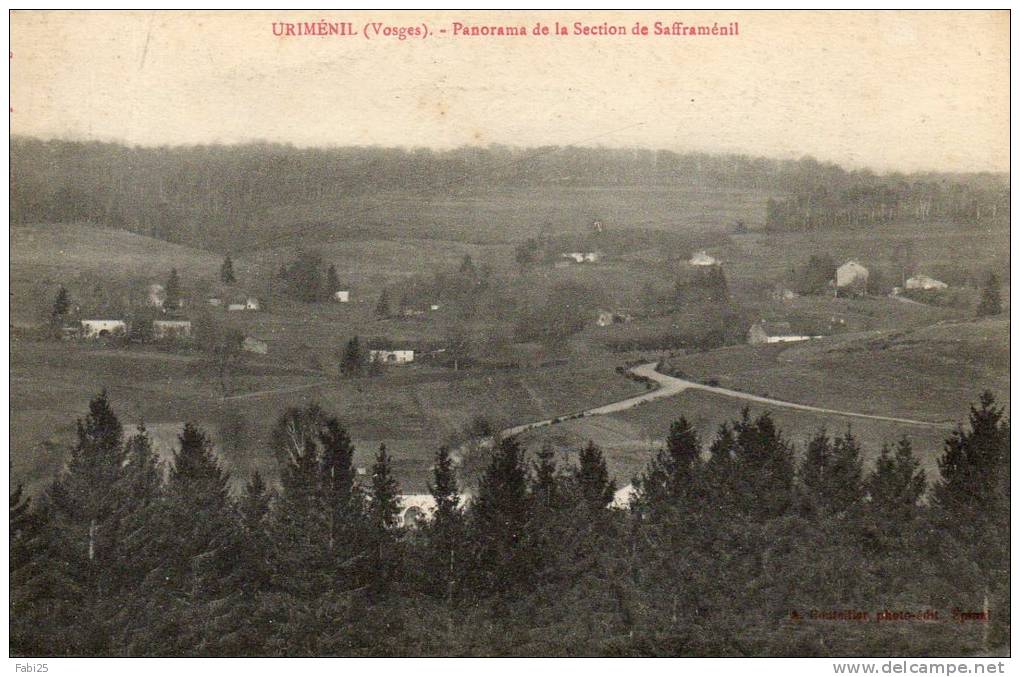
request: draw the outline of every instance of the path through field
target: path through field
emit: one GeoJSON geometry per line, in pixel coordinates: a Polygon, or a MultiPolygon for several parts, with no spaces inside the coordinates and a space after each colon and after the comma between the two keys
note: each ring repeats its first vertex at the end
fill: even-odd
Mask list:
{"type": "Polygon", "coordinates": [[[740,391],[700,383],[667,375],[656,370],[657,364],[653,362],[640,365],[631,369],[634,374],[655,381],[659,387],[644,394],[623,399],[612,403],[549,419],[515,426],[502,430],[500,434],[505,437],[515,435],[522,432],[555,424],[570,419],[610,414],[626,410],[651,401],[671,397],[688,390],[700,390],[724,396],[748,401],[773,407],[786,408],[845,417],[869,419],[918,426],[936,428],[952,428],[955,424],[947,422],[933,422],[831,409],[796,403],[755,395],[740,391]]]}

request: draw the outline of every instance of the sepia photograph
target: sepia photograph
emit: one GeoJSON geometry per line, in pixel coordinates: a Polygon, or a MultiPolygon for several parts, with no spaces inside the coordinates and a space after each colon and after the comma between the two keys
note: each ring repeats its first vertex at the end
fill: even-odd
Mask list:
{"type": "Polygon", "coordinates": [[[9,665],[14,672],[61,672],[45,661],[65,658],[528,657],[814,658],[812,674],[950,672],[937,659],[957,658],[970,674],[1002,673],[1010,655],[1010,10],[741,10],[22,10],[9,11],[9,605],[9,665]]]}

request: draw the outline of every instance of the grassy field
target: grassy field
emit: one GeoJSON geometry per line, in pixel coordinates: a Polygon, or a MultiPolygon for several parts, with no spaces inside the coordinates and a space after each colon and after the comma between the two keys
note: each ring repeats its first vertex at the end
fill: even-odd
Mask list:
{"type": "Polygon", "coordinates": [[[88,400],[105,387],[115,409],[129,432],[141,421],[152,431],[158,447],[168,458],[184,420],[200,424],[211,434],[237,481],[243,481],[255,467],[271,477],[277,472],[268,447],[269,430],[282,409],[315,401],[339,416],[358,445],[357,464],[368,467],[379,443],[386,443],[395,460],[395,473],[407,490],[424,491],[433,451],[476,416],[485,416],[498,425],[513,425],[619,399],[644,390],[643,386],[618,376],[609,363],[582,367],[572,365],[492,373],[452,372],[415,366],[390,369],[383,377],[340,381],[299,369],[251,360],[232,379],[231,397],[224,399],[212,368],[200,357],[135,350],[101,349],[86,345],[15,340],[11,364],[11,454],[14,476],[37,490],[61,467],[73,437],[75,419],[86,414],[88,400]]]}
{"type": "MultiPolygon", "coordinates": [[[[361,211],[328,213],[262,215],[264,222],[327,224],[294,232],[337,268],[353,302],[307,305],[292,301],[271,285],[269,276],[294,255],[296,242],[277,240],[266,250],[235,255],[239,293],[253,293],[267,300],[265,312],[228,314],[204,305],[204,293],[216,286],[221,255],[93,226],[29,226],[12,228],[12,263],[11,444],[14,474],[37,489],[61,466],[75,423],[94,394],[105,386],[127,427],[145,420],[163,453],[169,454],[183,420],[206,426],[239,481],[256,468],[275,474],[265,441],[274,418],[286,407],[317,400],[348,424],[358,446],[357,464],[367,467],[378,444],[387,443],[397,474],[408,490],[423,491],[432,452],[479,413],[504,426],[565,414],[644,391],[642,385],[616,375],[614,368],[636,354],[607,354],[606,337],[656,336],[697,323],[688,313],[667,313],[608,328],[590,327],[553,347],[517,346],[536,359],[564,358],[567,363],[552,368],[453,372],[423,365],[391,370],[382,378],[338,381],[335,369],[345,342],[354,335],[411,342],[444,340],[453,329],[466,330],[478,341],[510,334],[515,310],[541,303],[558,284],[578,283],[597,290],[606,306],[625,311],[641,306],[646,286],[666,294],[691,250],[704,247],[721,258],[739,314],[748,322],[761,318],[840,319],[842,335],[786,348],[733,347],[676,357],[673,365],[690,376],[755,393],[823,407],[935,421],[959,421],[982,389],[990,388],[1003,403],[1009,404],[1009,324],[1003,319],[974,322],[971,308],[945,309],[882,298],[848,299],[808,297],[779,302],[766,298],[774,283],[814,252],[888,266],[893,246],[912,241],[922,270],[968,265],[979,271],[1004,269],[1009,232],[976,233],[949,227],[896,226],[876,231],[727,235],[735,219],[760,224],[763,195],[682,191],[551,188],[493,195],[453,194],[439,200],[406,195],[374,197],[361,211]],[[135,301],[148,284],[163,281],[175,266],[193,300],[188,314],[208,317],[269,341],[270,355],[249,359],[232,380],[233,399],[225,400],[208,361],[198,352],[103,348],[30,339],[19,328],[45,323],[57,285],[66,284],[75,295],[106,284],[135,301]],[[379,320],[373,312],[380,288],[408,278],[453,271],[465,254],[494,271],[498,288],[475,318],[467,321],[444,309],[420,318],[379,320]],[[514,241],[541,233],[583,232],[596,217],[608,228],[654,228],[620,235],[613,250],[600,265],[537,268],[522,276],[514,269],[514,241]],[[336,224],[364,228],[358,237],[330,237],[336,224]]],[[[707,437],[721,421],[737,415],[743,403],[704,393],[689,393],[612,416],[572,421],[527,434],[534,444],[549,438],[566,450],[592,439],[607,448],[612,472],[626,481],[643,467],[673,418],[684,412],[707,437]]],[[[871,454],[906,432],[916,439],[929,470],[941,448],[941,432],[857,419],[851,423],[871,454]]],[[[776,418],[799,447],[816,428],[842,429],[850,420],[779,409],[776,418]]]]}
{"type": "Polygon", "coordinates": [[[566,186],[544,186],[524,189],[477,190],[453,188],[446,195],[384,192],[371,197],[340,197],[333,203],[283,207],[259,216],[255,224],[266,234],[256,240],[260,245],[295,244],[287,232],[299,227],[302,235],[318,242],[344,239],[353,227],[390,238],[415,238],[481,244],[508,243],[546,233],[570,232],[585,229],[597,218],[608,228],[648,228],[679,232],[728,230],[739,219],[753,226],[764,224],[767,193],[751,190],[706,189],[694,187],[611,187],[581,188],[566,186]]]}

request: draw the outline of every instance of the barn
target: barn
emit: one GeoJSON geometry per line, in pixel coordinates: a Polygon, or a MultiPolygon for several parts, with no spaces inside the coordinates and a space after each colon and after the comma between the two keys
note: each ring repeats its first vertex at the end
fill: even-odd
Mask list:
{"type": "Polygon", "coordinates": [[[414,350],[404,349],[396,349],[392,350],[382,349],[373,349],[369,351],[369,359],[379,363],[393,365],[400,365],[409,364],[414,361],[414,350]]]}

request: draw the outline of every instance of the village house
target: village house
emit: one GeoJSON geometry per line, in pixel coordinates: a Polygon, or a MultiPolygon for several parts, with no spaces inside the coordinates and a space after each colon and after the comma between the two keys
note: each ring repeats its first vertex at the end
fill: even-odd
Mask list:
{"type": "Polygon", "coordinates": [[[587,263],[597,263],[601,258],[601,254],[597,252],[567,252],[561,254],[561,257],[571,260],[576,263],[580,264],[587,263]]]}
{"type": "Polygon", "coordinates": [[[761,320],[750,327],[748,334],[748,343],[752,345],[772,344],[803,341],[821,337],[800,333],[795,333],[789,322],[773,322],[761,320]]]}
{"type": "Polygon", "coordinates": [[[268,345],[266,341],[253,337],[248,336],[243,339],[242,346],[242,351],[258,354],[268,354],[268,345]]]}
{"type": "Polygon", "coordinates": [[[688,263],[693,266],[712,266],[719,265],[719,260],[708,254],[704,249],[693,254],[689,260],[688,263]]]}
{"type": "Polygon", "coordinates": [[[848,295],[857,295],[864,294],[867,288],[869,274],[869,270],[855,260],[850,260],[837,268],[834,282],[837,295],[841,293],[848,295]]]}
{"type": "Polygon", "coordinates": [[[122,320],[106,319],[91,319],[87,320],[81,320],[81,337],[87,339],[104,338],[114,336],[123,335],[127,333],[127,326],[126,322],[122,320]]]}
{"type": "Polygon", "coordinates": [[[152,322],[153,338],[156,340],[162,340],[166,339],[175,340],[190,338],[192,333],[192,325],[189,320],[181,319],[168,319],[166,320],[155,320],[152,322]]]}
{"type": "Polygon", "coordinates": [[[249,295],[244,301],[228,303],[227,308],[228,311],[257,311],[261,309],[261,304],[258,298],[249,295]]]}
{"type": "Polygon", "coordinates": [[[339,290],[334,292],[333,297],[334,301],[341,303],[346,303],[350,301],[350,292],[347,290],[339,290]]]}
{"type": "Polygon", "coordinates": [[[943,282],[925,275],[916,275],[906,280],[905,287],[908,290],[939,290],[948,288],[947,284],[943,282]]]}
{"type": "Polygon", "coordinates": [[[386,349],[373,349],[369,351],[369,359],[381,364],[394,365],[401,365],[408,364],[414,361],[415,350],[403,349],[390,350],[386,349]]]}
{"type": "Polygon", "coordinates": [[[222,299],[218,297],[210,297],[207,301],[209,305],[218,307],[222,305],[222,299]]]}

